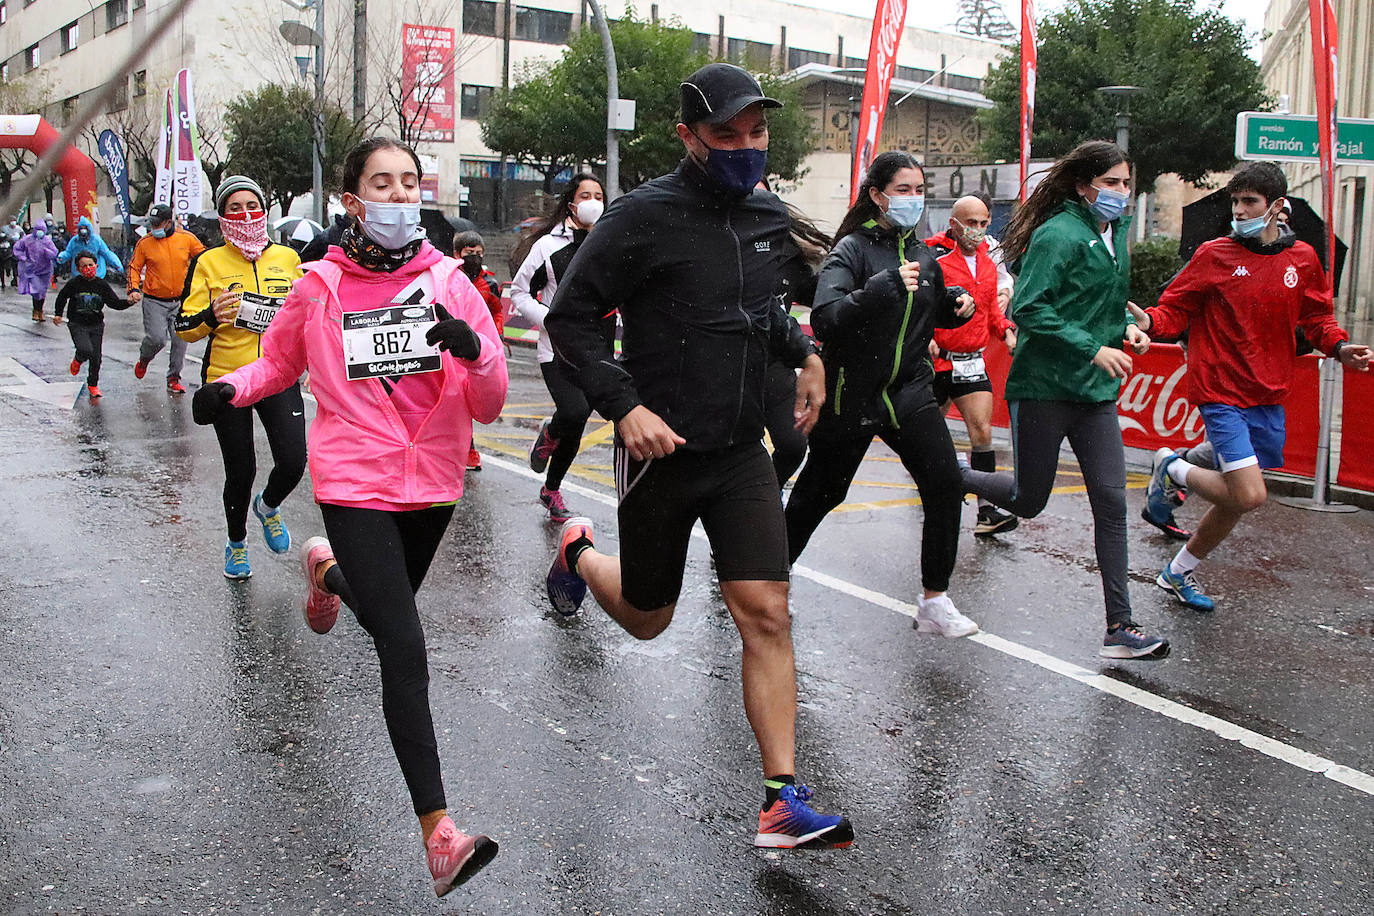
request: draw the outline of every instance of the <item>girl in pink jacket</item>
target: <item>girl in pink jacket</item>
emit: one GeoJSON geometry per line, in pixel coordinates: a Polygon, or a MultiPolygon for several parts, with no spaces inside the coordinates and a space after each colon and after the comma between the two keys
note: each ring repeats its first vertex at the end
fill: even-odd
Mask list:
{"type": "Polygon", "coordinates": [[[473,420],[491,423],[503,407],[508,382],[504,353],[485,302],[452,258],[444,257],[425,240],[419,222],[421,164],[413,150],[393,140],[374,138],[355,146],[344,162],[342,201],[352,220],[322,260],[310,264],[277,313],[257,316],[267,322],[260,359],[200,388],[192,402],[196,423],[207,423],[228,406],[242,407],[289,387],[308,369],[317,406],[308,441],[310,470],[328,538],[312,538],[301,548],[308,584],[305,613],[311,629],[324,634],[334,626],[342,598],[373,639],[380,662],[384,717],[421,826],[436,894],[441,896],[476,873],[496,854],[498,844],[484,836],[466,836],[448,816],[428,692],[426,647],[415,598],[460,497],[473,420]]]}

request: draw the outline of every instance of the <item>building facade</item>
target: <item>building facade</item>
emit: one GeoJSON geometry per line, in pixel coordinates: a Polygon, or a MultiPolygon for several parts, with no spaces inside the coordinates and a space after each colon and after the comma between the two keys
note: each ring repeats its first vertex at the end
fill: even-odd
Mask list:
{"type": "MultiPolygon", "coordinates": [[[[1369,167],[1341,165],[1335,169],[1335,218],[1337,234],[1350,246],[1343,281],[1336,303],[1337,314],[1347,322],[1374,320],[1374,201],[1370,201],[1370,180],[1374,173],[1369,167]]],[[[1293,114],[1316,114],[1312,42],[1308,0],[1271,0],[1266,12],[1261,53],[1261,77],[1267,89],[1282,107],[1285,101],[1293,114]]],[[[1368,0],[1335,0],[1339,41],[1338,117],[1374,119],[1374,5],[1368,0]]],[[[1320,212],[1322,195],[1320,174],[1316,164],[1283,163],[1292,194],[1305,198],[1320,212]]]]}
{"type": "MultiPolygon", "coordinates": [[[[314,10],[297,11],[297,0],[223,0],[195,3],[167,36],[129,74],[110,73],[169,4],[169,0],[0,0],[0,79],[25,82],[44,102],[40,112],[59,128],[111,77],[122,82],[109,111],[95,122],[124,134],[132,156],[137,143],[155,143],[164,91],[180,68],[191,69],[206,160],[226,155],[222,109],[235,95],[270,82],[310,85],[310,47],[292,48],[278,32],[282,20],[300,20],[313,28],[314,10]]],[[[538,208],[539,173],[502,158],[481,143],[480,123],[496,90],[519,79],[527,63],[556,60],[574,31],[592,22],[586,0],[424,0],[406,5],[396,0],[324,0],[325,95],[360,119],[378,122],[383,133],[396,119],[390,108],[404,63],[402,29],[406,23],[454,29],[452,139],[420,142],[418,148],[435,177],[426,187],[433,204],[451,213],[462,212],[484,225],[514,223],[538,208]]],[[[703,51],[755,68],[792,71],[803,84],[804,104],[818,126],[819,146],[801,183],[783,190],[791,201],[831,226],[847,207],[851,112],[858,107],[872,18],[826,11],[780,0],[663,0],[635,6],[636,15],[689,27],[703,51]]],[[[991,105],[982,94],[983,79],[1006,50],[992,41],[908,26],[901,39],[882,148],[905,148],[936,165],[975,160],[979,138],[974,113],[991,105]]],[[[624,15],[621,0],[602,5],[609,17],[624,15]]],[[[103,199],[101,212],[108,222],[113,207],[103,199]]]]}

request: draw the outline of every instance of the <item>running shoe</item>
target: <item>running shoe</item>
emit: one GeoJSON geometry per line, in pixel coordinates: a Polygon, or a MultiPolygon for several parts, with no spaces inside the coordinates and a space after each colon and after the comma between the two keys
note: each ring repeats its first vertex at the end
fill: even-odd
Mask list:
{"type": "Polygon", "coordinates": [[[562,523],[574,517],[573,513],[569,510],[564,501],[560,490],[554,489],[552,490],[541,486],[539,500],[548,511],[549,520],[562,523]]]}
{"type": "Polygon", "coordinates": [[[145,377],[149,364],[149,363],[141,359],[139,359],[135,364],[134,369],[134,373],[137,379],[141,379],[145,377]]]}
{"type": "Polygon", "coordinates": [[[485,835],[469,836],[459,831],[448,816],[444,815],[426,843],[427,862],[433,881],[433,886],[437,896],[442,897],[471,878],[494,858],[498,851],[498,844],[485,835]]]}
{"type": "Polygon", "coordinates": [[[774,803],[759,813],[759,828],[753,843],[756,847],[783,848],[844,848],[852,845],[854,834],[850,822],[842,816],[820,814],[807,805],[814,792],[805,786],[783,785],[774,803]]]}
{"type": "Polygon", "coordinates": [[[1170,645],[1165,638],[1148,635],[1138,624],[1128,620],[1121,627],[1107,629],[1100,653],[1102,657],[1121,659],[1141,659],[1154,660],[1166,658],[1170,651],[1170,645]]]}
{"type": "Polygon", "coordinates": [[[946,594],[928,599],[917,595],[918,613],[913,626],[921,632],[953,638],[957,638],[971,635],[979,631],[979,626],[959,611],[946,594]]]}
{"type": "Polygon", "coordinates": [[[1191,538],[1192,532],[1180,526],[1177,522],[1171,509],[1162,518],[1157,518],[1152,512],[1148,496],[1147,503],[1142,509],[1141,516],[1144,520],[1156,527],[1170,538],[1182,541],[1186,541],[1191,538]]]}
{"type": "Polygon", "coordinates": [[[1184,605],[1200,612],[1212,612],[1216,606],[1214,600],[1207,595],[1196,579],[1192,571],[1181,575],[1173,573],[1170,565],[1166,565],[1156,579],[1156,585],[1170,592],[1184,605]]]}
{"type": "Polygon", "coordinates": [[[69,366],[70,374],[74,376],[78,375],[81,367],[81,362],[78,358],[73,358],[69,366]]]}
{"type": "Polygon", "coordinates": [[[582,536],[591,542],[593,538],[592,520],[584,517],[574,517],[565,522],[546,579],[546,588],[549,599],[557,612],[566,617],[575,616],[586,596],[587,586],[585,581],[571,569],[566,556],[567,547],[582,536]]]}
{"type": "Polygon", "coordinates": [[[482,466],[481,457],[475,447],[470,447],[469,453],[467,458],[466,469],[470,471],[482,471],[482,466]]]}
{"type": "Polygon", "coordinates": [[[37,323],[42,323],[44,320],[44,316],[42,311],[36,310],[32,312],[32,320],[37,323]]]}
{"type": "Polygon", "coordinates": [[[542,423],[529,452],[529,465],[534,472],[543,474],[546,469],[551,456],[560,444],[559,440],[551,437],[548,431],[551,424],[551,418],[542,423]]]}
{"type": "Polygon", "coordinates": [[[103,394],[98,386],[88,385],[87,388],[90,400],[95,400],[101,398],[103,394]]]}
{"type": "Polygon", "coordinates": [[[1192,535],[1176,523],[1173,512],[1174,507],[1181,504],[1185,492],[1167,473],[1168,466],[1180,457],[1168,448],[1160,448],[1155,453],[1150,481],[1147,487],[1146,500],[1141,513],[1143,519],[1173,539],[1186,540],[1192,535]]]}
{"type": "Polygon", "coordinates": [[[318,586],[316,572],[321,564],[334,559],[331,546],[326,538],[317,536],[308,539],[302,546],[300,553],[301,563],[307,582],[307,592],[304,604],[304,611],[307,623],[311,630],[318,634],[327,634],[336,623],[341,602],[339,597],[318,586]]]}
{"type": "Polygon", "coordinates": [[[1015,529],[1019,524],[1019,518],[1011,513],[1007,513],[991,505],[980,507],[973,533],[978,536],[988,537],[1015,529]]]}
{"type": "Polygon", "coordinates": [[[246,543],[229,541],[225,549],[225,558],[224,575],[227,579],[236,580],[244,580],[253,576],[248,560],[246,543]]]}
{"type": "Polygon", "coordinates": [[[260,494],[255,495],[251,504],[253,513],[262,524],[264,536],[267,545],[272,552],[279,554],[285,553],[289,551],[291,544],[290,534],[285,525],[279,507],[273,510],[270,514],[266,513],[260,494]]]}
{"type": "Polygon", "coordinates": [[[185,393],[187,389],[185,387],[178,376],[169,376],[166,383],[168,391],[171,393],[180,394],[185,393]]]}

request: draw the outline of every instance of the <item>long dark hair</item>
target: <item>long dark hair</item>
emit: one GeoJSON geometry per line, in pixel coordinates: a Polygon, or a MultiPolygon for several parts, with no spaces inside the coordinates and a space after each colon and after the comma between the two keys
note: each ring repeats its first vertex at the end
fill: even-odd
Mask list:
{"type": "Polygon", "coordinates": [[[881,192],[892,180],[898,171],[905,168],[916,168],[924,174],[924,168],[914,155],[899,149],[880,153],[872,162],[858,191],[855,202],[846,214],[834,236],[834,243],[838,244],[841,239],[855,231],[867,221],[881,218],[884,214],[872,199],[869,192],[873,188],[881,192]]]}
{"type": "Polygon", "coordinates": [[[415,166],[417,177],[423,177],[423,171],[418,155],[412,147],[394,138],[381,136],[366,139],[358,143],[347,153],[342,167],[341,190],[357,195],[365,166],[372,153],[382,149],[397,149],[409,155],[415,166]]]}
{"type": "Polygon", "coordinates": [[[1081,143],[1053,165],[1027,200],[1017,211],[1009,223],[1007,232],[1001,243],[1006,263],[1013,264],[1023,256],[1033,233],[1065,201],[1078,197],[1077,184],[1081,182],[1089,183],[1119,164],[1130,161],[1126,155],[1114,142],[1094,140],[1081,143]]]}
{"type": "Polygon", "coordinates": [[[508,265],[512,274],[516,273],[536,240],[550,233],[570,216],[570,207],[583,181],[594,181],[602,190],[604,199],[605,189],[600,179],[591,173],[580,172],[572,176],[549,212],[541,221],[523,232],[519,242],[510,257],[508,265]]]}

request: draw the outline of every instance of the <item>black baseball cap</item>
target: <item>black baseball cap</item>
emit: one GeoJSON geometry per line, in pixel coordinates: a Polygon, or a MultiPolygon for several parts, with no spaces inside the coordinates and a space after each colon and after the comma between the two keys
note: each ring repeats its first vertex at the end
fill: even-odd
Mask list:
{"type": "Polygon", "coordinates": [[[171,207],[166,204],[156,204],[149,210],[147,221],[148,225],[159,225],[173,217],[173,212],[171,207]]]}
{"type": "Polygon", "coordinates": [[[761,103],[766,108],[781,108],[783,103],[764,95],[757,80],[745,70],[732,64],[716,62],[702,67],[680,84],[682,121],[688,125],[700,122],[718,124],[728,121],[752,103],[761,103]]]}

